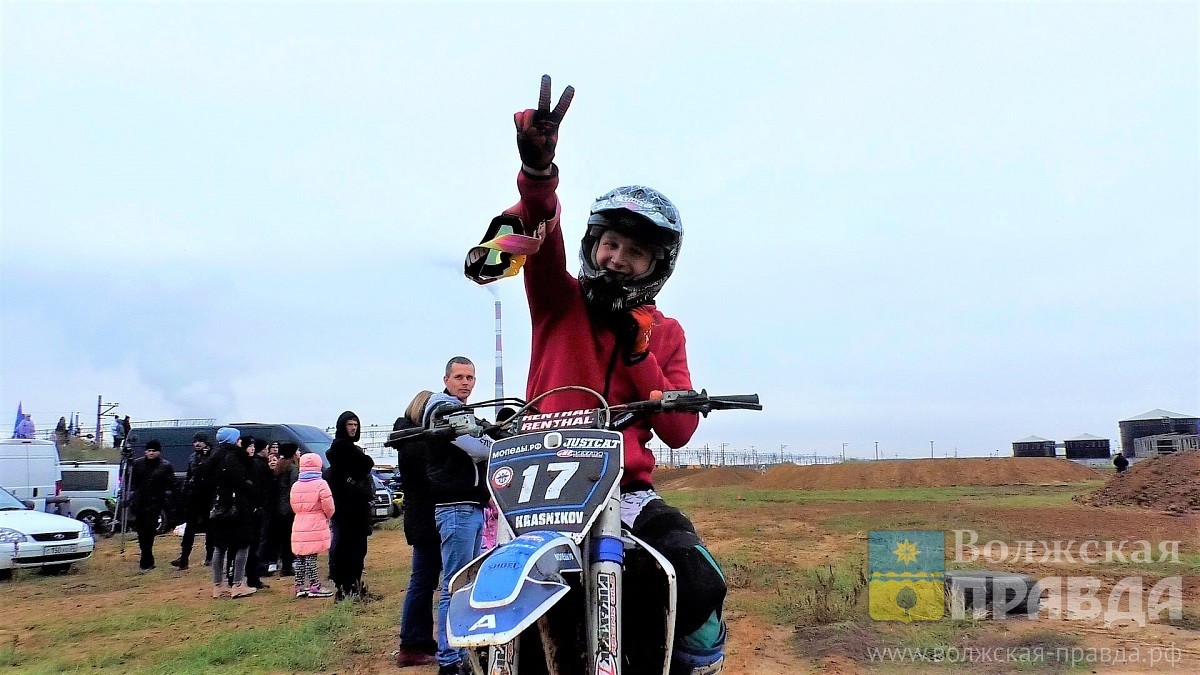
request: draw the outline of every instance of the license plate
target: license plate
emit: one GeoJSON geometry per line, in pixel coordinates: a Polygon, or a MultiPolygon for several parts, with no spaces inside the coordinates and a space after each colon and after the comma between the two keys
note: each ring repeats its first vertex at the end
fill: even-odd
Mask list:
{"type": "Polygon", "coordinates": [[[43,551],[45,555],[51,555],[71,553],[77,552],[78,548],[78,544],[67,544],[63,545],[49,546],[44,547],[43,551]]]}
{"type": "Polygon", "coordinates": [[[389,514],[389,509],[386,507],[377,507],[375,510],[375,514],[378,516],[385,516],[389,514]]]}

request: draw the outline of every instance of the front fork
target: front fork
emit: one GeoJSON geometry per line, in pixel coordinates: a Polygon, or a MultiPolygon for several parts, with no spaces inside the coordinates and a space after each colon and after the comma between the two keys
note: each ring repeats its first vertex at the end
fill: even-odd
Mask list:
{"type": "Polygon", "coordinates": [[[622,621],[622,576],[624,553],[621,537],[620,502],[611,498],[590,532],[591,545],[588,553],[587,580],[585,584],[585,601],[588,609],[586,631],[588,640],[589,672],[598,675],[619,675],[622,671],[621,639],[622,621]]]}

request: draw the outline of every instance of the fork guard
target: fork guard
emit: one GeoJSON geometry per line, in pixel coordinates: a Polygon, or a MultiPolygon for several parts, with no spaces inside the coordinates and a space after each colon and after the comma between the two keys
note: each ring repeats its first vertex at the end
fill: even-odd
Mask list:
{"type": "Polygon", "coordinates": [[[452,594],[447,617],[448,642],[453,647],[478,647],[503,644],[512,640],[544,614],[571,590],[562,574],[582,572],[581,558],[578,546],[569,538],[556,532],[538,531],[524,534],[480,556],[454,575],[450,584],[452,594]]]}

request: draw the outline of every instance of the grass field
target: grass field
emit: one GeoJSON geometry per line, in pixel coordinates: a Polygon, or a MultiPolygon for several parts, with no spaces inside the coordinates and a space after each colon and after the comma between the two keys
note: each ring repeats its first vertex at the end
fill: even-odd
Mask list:
{"type": "MultiPolygon", "coordinates": [[[[665,496],[688,512],[727,573],[730,591],[726,606],[731,634],[725,673],[971,671],[973,666],[871,660],[872,650],[888,647],[935,650],[953,647],[1079,649],[1178,645],[1183,662],[1178,672],[1200,672],[1200,601],[1197,519],[1131,509],[1100,509],[1073,502],[1072,496],[1094,489],[1095,484],[1065,485],[822,491],[755,491],[730,487],[680,490],[665,496]],[[912,624],[873,622],[867,617],[867,531],[879,529],[975,530],[982,541],[1072,539],[1182,541],[1180,563],[1109,563],[1093,565],[1007,564],[999,567],[1039,576],[1087,574],[1111,581],[1133,573],[1153,580],[1174,575],[1184,575],[1186,615],[1172,626],[1105,626],[1094,621],[945,621],[912,624]]],[[[364,605],[292,599],[290,580],[273,579],[271,589],[246,599],[212,601],[207,568],[196,566],[182,574],[165,564],[178,552],[176,537],[160,537],[156,546],[158,569],[146,575],[136,575],[136,544],[130,541],[122,558],[116,539],[100,539],[95,557],[68,575],[50,578],[24,572],[0,587],[8,618],[0,629],[0,670],[27,673],[189,673],[398,672],[390,662],[410,554],[395,520],[376,532],[370,541],[366,579],[385,599],[364,605]]],[[[1032,661],[1001,664],[990,671],[1061,671],[1070,667],[1106,671],[1105,665],[1032,661]]],[[[947,537],[948,567],[976,567],[976,562],[953,562],[953,535],[947,537]]],[[[1119,671],[1142,670],[1141,664],[1127,665],[1119,671]]]]}

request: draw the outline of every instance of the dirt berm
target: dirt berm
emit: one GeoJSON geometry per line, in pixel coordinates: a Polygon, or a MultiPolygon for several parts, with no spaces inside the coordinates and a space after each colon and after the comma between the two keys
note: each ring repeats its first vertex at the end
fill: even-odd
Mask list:
{"type": "Polygon", "coordinates": [[[1098,506],[1139,506],[1173,512],[1200,512],[1200,452],[1189,451],[1140,461],[1121,474],[1116,474],[1100,489],[1095,492],[1077,497],[1078,501],[1098,506]]]}
{"type": "Polygon", "coordinates": [[[728,486],[743,486],[758,489],[865,489],[927,487],[1012,485],[1034,485],[1103,480],[1106,474],[1063,458],[1003,458],[920,459],[848,462],[840,464],[803,466],[790,464],[776,466],[763,473],[744,467],[722,467],[706,469],[672,469],[655,471],[655,484],[661,488],[670,489],[728,486]]]}
{"type": "Polygon", "coordinates": [[[757,469],[740,466],[735,467],[718,467],[699,469],[673,468],[665,469],[656,469],[654,473],[654,482],[657,487],[665,489],[735,486],[745,486],[764,474],[757,469]]]}

